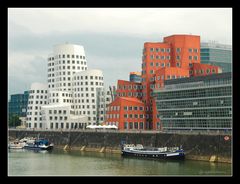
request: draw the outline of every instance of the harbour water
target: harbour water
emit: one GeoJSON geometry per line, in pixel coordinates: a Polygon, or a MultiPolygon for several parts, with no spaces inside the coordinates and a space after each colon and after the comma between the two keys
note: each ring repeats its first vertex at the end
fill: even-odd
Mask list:
{"type": "Polygon", "coordinates": [[[9,150],[8,155],[8,175],[11,176],[170,176],[220,176],[218,175],[227,176],[231,176],[232,172],[232,165],[225,163],[213,163],[202,161],[193,161],[189,160],[181,161],[149,160],[136,158],[123,158],[120,154],[102,153],[90,152],[70,151],[66,152],[66,151],[54,149],[52,152],[37,152],[26,150],[9,150]]]}

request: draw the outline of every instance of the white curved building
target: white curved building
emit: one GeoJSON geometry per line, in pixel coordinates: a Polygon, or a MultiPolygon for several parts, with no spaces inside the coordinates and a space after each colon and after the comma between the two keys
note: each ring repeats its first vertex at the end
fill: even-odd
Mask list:
{"type": "Polygon", "coordinates": [[[87,63],[85,53],[83,46],[71,44],[65,43],[67,44],[59,44],[55,46],[54,45],[53,53],[49,55],[48,60],[48,84],[49,90],[52,90],[67,91],[71,92],[72,88],[71,87],[71,83],[73,75],[77,72],[87,70],[87,63]]]}
{"type": "MultiPolygon", "coordinates": [[[[33,122],[35,128],[52,129],[70,129],[83,128],[91,124],[97,124],[101,123],[105,120],[104,116],[106,107],[106,103],[110,103],[107,93],[104,89],[103,75],[102,71],[97,69],[87,70],[87,63],[85,53],[83,46],[65,43],[67,44],[61,44],[54,46],[53,53],[48,56],[48,86],[38,86],[39,89],[42,88],[46,91],[48,87],[48,92],[46,92],[47,98],[44,102],[41,107],[36,107],[38,112],[29,111],[29,128],[33,128],[33,122]],[[32,117],[32,114],[36,114],[40,117],[32,117]],[[33,119],[37,119],[39,121],[33,121],[33,119]]],[[[39,104],[29,104],[29,110],[36,108],[32,106],[41,105],[39,104]]],[[[36,85],[33,85],[35,91],[36,85]]]]}
{"type": "Polygon", "coordinates": [[[37,83],[33,83],[31,86],[29,93],[29,97],[27,111],[27,127],[30,128],[44,128],[44,126],[42,122],[41,107],[42,106],[47,104],[48,102],[48,88],[47,84],[37,83]]]}
{"type": "Polygon", "coordinates": [[[103,95],[104,89],[103,74],[101,70],[93,69],[85,71],[76,73],[73,78],[73,84],[72,82],[73,90],[73,100],[74,104],[73,106],[76,115],[83,115],[88,117],[88,124],[95,124],[99,123],[99,119],[103,121],[103,115],[104,93],[103,95]]]}

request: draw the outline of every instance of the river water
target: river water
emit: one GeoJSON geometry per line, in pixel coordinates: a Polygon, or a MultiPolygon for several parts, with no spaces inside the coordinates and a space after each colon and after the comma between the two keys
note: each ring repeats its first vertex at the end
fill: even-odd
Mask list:
{"type": "Polygon", "coordinates": [[[117,154],[105,153],[87,152],[73,151],[67,152],[55,149],[51,152],[36,152],[29,150],[9,150],[8,155],[8,175],[11,176],[170,176],[168,175],[175,176],[214,176],[216,175],[231,176],[232,170],[232,165],[225,163],[213,163],[201,161],[192,161],[188,160],[182,161],[176,161],[154,160],[135,158],[124,158],[117,154]]]}

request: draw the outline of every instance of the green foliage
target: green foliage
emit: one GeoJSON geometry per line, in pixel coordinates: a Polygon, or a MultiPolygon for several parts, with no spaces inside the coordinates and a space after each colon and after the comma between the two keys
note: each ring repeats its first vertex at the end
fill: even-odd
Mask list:
{"type": "Polygon", "coordinates": [[[21,125],[21,120],[20,120],[18,115],[14,114],[10,114],[8,118],[8,126],[11,127],[16,127],[21,125]]]}

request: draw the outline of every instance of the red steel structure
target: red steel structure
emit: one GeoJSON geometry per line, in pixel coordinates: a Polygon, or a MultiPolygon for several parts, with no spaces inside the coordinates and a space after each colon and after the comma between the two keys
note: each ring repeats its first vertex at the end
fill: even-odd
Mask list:
{"type": "MultiPolygon", "coordinates": [[[[157,116],[156,104],[153,97],[153,90],[157,88],[163,88],[165,80],[175,79],[179,78],[204,75],[203,76],[217,73],[221,73],[221,67],[215,66],[200,63],[200,36],[192,35],[173,35],[164,38],[162,42],[148,42],[144,43],[143,53],[142,60],[142,83],[136,83],[122,80],[118,80],[117,96],[122,97],[137,98],[143,102],[145,107],[145,116],[144,129],[161,129],[160,120],[157,116]],[[136,88],[126,86],[134,86],[138,86],[136,88]]],[[[119,121],[119,129],[122,129],[123,125],[119,121]]],[[[107,117],[107,123],[109,120],[107,117]]]]}

